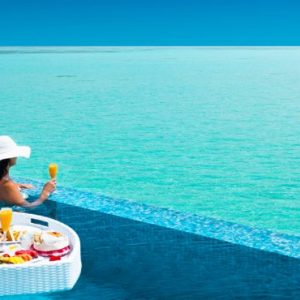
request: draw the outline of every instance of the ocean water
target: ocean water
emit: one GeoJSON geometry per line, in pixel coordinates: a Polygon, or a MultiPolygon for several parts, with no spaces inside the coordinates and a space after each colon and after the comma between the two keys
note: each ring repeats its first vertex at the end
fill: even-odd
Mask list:
{"type": "Polygon", "coordinates": [[[0,122],[1,134],[11,135],[18,143],[32,146],[32,156],[30,160],[20,159],[13,171],[14,175],[36,179],[48,180],[47,167],[49,162],[57,162],[59,166],[58,184],[101,193],[107,195],[195,213],[259,227],[295,234],[300,233],[300,48],[239,47],[235,48],[208,47],[100,47],[96,48],[0,48],[0,122]]]}

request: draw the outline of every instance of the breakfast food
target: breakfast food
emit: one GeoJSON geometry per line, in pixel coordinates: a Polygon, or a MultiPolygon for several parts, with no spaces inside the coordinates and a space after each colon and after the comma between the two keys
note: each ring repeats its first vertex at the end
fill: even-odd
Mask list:
{"type": "Polygon", "coordinates": [[[37,258],[38,256],[37,252],[33,250],[19,250],[15,252],[15,255],[21,255],[25,254],[29,255],[33,258],[37,258]]]}
{"type": "MultiPolygon", "coordinates": [[[[7,253],[2,254],[0,257],[0,264],[22,264],[26,262],[28,262],[39,257],[36,251],[32,250],[17,250],[11,255],[7,253]]],[[[7,251],[11,253],[12,249],[13,250],[12,246],[7,247],[7,251]]]]}
{"type": "Polygon", "coordinates": [[[61,257],[65,255],[71,251],[70,243],[68,237],[61,233],[56,231],[32,230],[28,227],[24,226],[12,226],[5,235],[0,228],[0,242],[2,242],[2,247],[0,250],[0,264],[24,264],[32,261],[37,262],[47,258],[49,261],[53,262],[61,260],[61,257]]]}
{"type": "Polygon", "coordinates": [[[22,239],[22,237],[26,235],[27,231],[25,230],[13,230],[13,236],[15,241],[18,241],[22,239]]]}
{"type": "Polygon", "coordinates": [[[34,234],[33,238],[33,242],[32,249],[36,251],[39,255],[48,257],[53,256],[61,256],[65,255],[70,252],[70,245],[69,241],[67,237],[61,233],[53,231],[42,231],[42,232],[34,234]]]}
{"type": "Polygon", "coordinates": [[[6,241],[5,235],[1,230],[0,232],[0,242],[2,242],[6,241]]]}
{"type": "Polygon", "coordinates": [[[21,240],[24,235],[26,235],[27,231],[25,230],[11,230],[11,229],[7,231],[6,238],[1,228],[0,231],[0,242],[6,242],[4,241],[11,242],[12,242],[21,240]]]}
{"type": "Polygon", "coordinates": [[[16,241],[15,238],[15,236],[11,230],[8,230],[7,232],[7,236],[6,240],[9,241],[16,241]]]}
{"type": "Polygon", "coordinates": [[[11,256],[7,255],[3,255],[1,256],[0,257],[0,263],[17,264],[21,264],[25,262],[25,261],[22,257],[18,256],[11,256]]]}

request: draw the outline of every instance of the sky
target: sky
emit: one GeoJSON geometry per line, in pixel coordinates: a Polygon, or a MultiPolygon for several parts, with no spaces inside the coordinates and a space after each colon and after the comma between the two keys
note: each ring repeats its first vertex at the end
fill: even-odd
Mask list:
{"type": "Polygon", "coordinates": [[[204,45],[300,45],[300,0],[0,0],[0,46],[86,46],[107,45],[111,46],[130,45],[173,45],[177,46],[204,45]]]}

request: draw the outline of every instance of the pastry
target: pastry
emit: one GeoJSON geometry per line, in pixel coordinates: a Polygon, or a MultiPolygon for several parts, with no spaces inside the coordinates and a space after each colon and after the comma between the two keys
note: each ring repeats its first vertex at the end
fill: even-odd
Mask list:
{"type": "Polygon", "coordinates": [[[69,240],[66,236],[61,233],[53,231],[42,231],[42,232],[35,234],[33,238],[33,242],[32,249],[36,251],[39,255],[44,256],[51,256],[55,255],[58,256],[62,256],[70,252],[70,249],[69,240]]]}

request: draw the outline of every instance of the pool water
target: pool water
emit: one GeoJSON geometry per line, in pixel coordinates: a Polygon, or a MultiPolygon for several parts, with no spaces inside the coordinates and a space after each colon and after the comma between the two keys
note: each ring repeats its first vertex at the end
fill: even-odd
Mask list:
{"type": "Polygon", "coordinates": [[[60,168],[58,183],[62,185],[100,193],[111,196],[139,201],[152,205],[172,208],[264,228],[295,234],[300,232],[299,203],[300,187],[300,129],[298,125],[300,114],[300,48],[245,47],[241,48],[176,47],[100,47],[96,48],[0,48],[0,122],[1,134],[9,134],[22,144],[31,145],[33,152],[30,160],[20,159],[13,171],[14,175],[46,180],[48,162],[57,162],[60,168]]]}
{"type": "MultiPolygon", "coordinates": [[[[17,299],[22,300],[32,299],[39,300],[94,299],[113,300],[149,300],[172,299],[180,300],[209,299],[300,299],[299,283],[300,261],[299,247],[300,237],[267,231],[219,220],[146,205],[142,203],[107,197],[98,194],[60,187],[44,204],[29,212],[52,217],[70,226],[78,233],[81,243],[82,273],[75,287],[70,291],[28,296],[3,297],[7,300],[17,299]]],[[[27,180],[39,188],[30,192],[30,199],[37,197],[41,182],[27,180]]]]}

